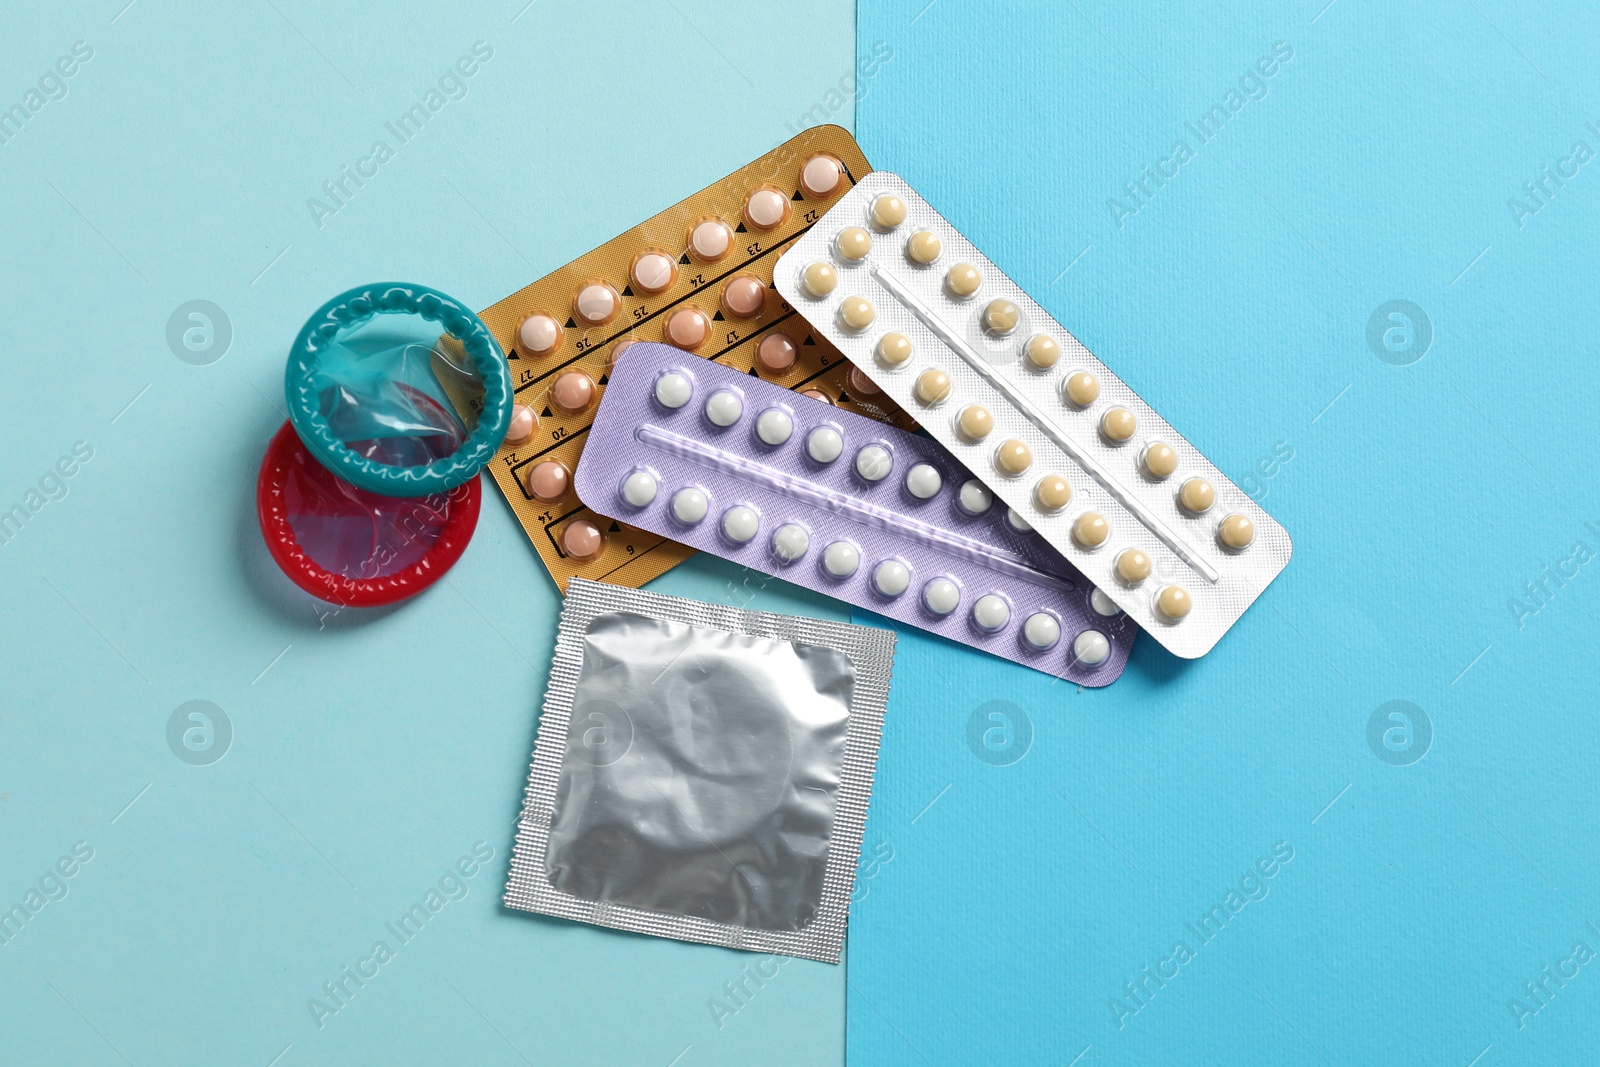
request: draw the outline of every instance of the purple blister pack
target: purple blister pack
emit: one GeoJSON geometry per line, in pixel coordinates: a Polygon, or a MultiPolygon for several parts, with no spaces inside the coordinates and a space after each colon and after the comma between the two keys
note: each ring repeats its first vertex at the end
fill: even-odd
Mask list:
{"type": "Polygon", "coordinates": [[[631,346],[613,369],[574,480],[583,504],[601,514],[1012,661],[1091,687],[1105,686],[1121,675],[1138,627],[936,442],[827,405],[664,344],[640,342],[631,346]]]}

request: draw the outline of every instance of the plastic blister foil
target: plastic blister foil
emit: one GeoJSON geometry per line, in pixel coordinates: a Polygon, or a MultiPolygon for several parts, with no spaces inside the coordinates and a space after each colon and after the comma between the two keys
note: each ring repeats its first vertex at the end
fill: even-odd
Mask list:
{"type": "Polygon", "coordinates": [[[641,933],[832,962],[839,958],[881,729],[894,648],[893,633],[850,624],[748,611],[576,579],[569,587],[505,897],[508,906],[641,933]]]}

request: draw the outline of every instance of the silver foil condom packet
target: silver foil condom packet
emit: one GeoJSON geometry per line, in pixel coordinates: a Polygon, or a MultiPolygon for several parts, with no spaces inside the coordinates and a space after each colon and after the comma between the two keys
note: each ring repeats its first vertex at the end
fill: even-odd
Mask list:
{"type": "Polygon", "coordinates": [[[896,635],[887,630],[709,604],[574,578],[568,588],[505,895],[506,906],[656,936],[837,963],[842,946],[888,694],[896,635]]]}

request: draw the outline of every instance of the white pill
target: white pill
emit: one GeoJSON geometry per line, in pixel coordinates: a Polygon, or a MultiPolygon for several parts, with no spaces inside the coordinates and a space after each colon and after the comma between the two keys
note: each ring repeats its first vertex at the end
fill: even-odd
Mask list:
{"type": "Polygon", "coordinates": [[[671,409],[678,409],[685,405],[692,395],[692,384],[685,375],[675,372],[669,372],[658,378],[655,388],[655,397],[660,404],[671,409]]]}
{"type": "Polygon", "coordinates": [[[724,513],[721,525],[722,531],[729,540],[740,545],[745,544],[754,538],[759,528],[759,516],[751,507],[739,505],[729,509],[724,513]]]}
{"type": "Polygon", "coordinates": [[[1004,627],[1009,620],[1010,606],[1005,599],[997,594],[990,593],[980,597],[973,606],[972,617],[974,624],[983,631],[993,633],[1004,627]]]}
{"type": "Polygon", "coordinates": [[[708,510],[708,498],[704,492],[694,487],[686,487],[677,491],[673,496],[671,505],[674,516],[678,521],[686,525],[693,525],[703,520],[708,510]]]}
{"type": "Polygon", "coordinates": [[[532,314],[522,321],[518,329],[518,339],[525,351],[538,355],[547,354],[555,348],[560,339],[561,328],[555,320],[546,314],[532,314]]]}
{"type": "Polygon", "coordinates": [[[959,490],[959,507],[968,514],[976,516],[986,513],[992,505],[994,498],[992,492],[978,480],[972,479],[964,483],[959,490]]]}
{"type": "Polygon", "coordinates": [[[1029,616],[1024,625],[1024,638],[1030,646],[1041,651],[1051,648],[1060,640],[1060,624],[1056,617],[1042,611],[1029,616]]]}
{"type": "Polygon", "coordinates": [[[823,559],[824,566],[828,573],[836,578],[845,578],[855,573],[859,566],[860,554],[856,546],[846,541],[839,541],[826,546],[823,559]]]}
{"type": "Polygon", "coordinates": [[[639,256],[632,265],[633,279],[639,287],[648,293],[658,293],[669,287],[674,279],[675,265],[672,259],[659,252],[648,252],[639,256]]]}
{"type": "Polygon", "coordinates": [[[1076,661],[1086,666],[1096,667],[1102,664],[1109,658],[1110,652],[1109,642],[1103,633],[1095,630],[1085,630],[1077,636],[1073,644],[1073,654],[1076,661]]]}
{"type": "Polygon", "coordinates": [[[808,436],[806,446],[808,455],[814,460],[820,463],[831,463],[841,454],[843,445],[842,437],[838,431],[827,425],[812,430],[808,436]]]}
{"type": "Polygon", "coordinates": [[[917,463],[907,473],[905,483],[907,490],[916,498],[926,500],[936,495],[942,487],[942,476],[936,468],[926,463],[917,463]]]}
{"type": "Polygon", "coordinates": [[[946,578],[937,578],[927,583],[923,590],[923,601],[928,610],[940,616],[948,615],[958,606],[960,599],[960,588],[952,581],[946,578]]]}
{"type": "Polygon", "coordinates": [[[1122,609],[1108,596],[1099,587],[1092,590],[1090,600],[1091,606],[1095,612],[1103,616],[1112,617],[1122,613],[1122,609]]]}
{"type": "Polygon", "coordinates": [[[600,283],[583,286],[578,292],[575,299],[575,310],[578,317],[588,323],[598,325],[609,321],[617,310],[618,298],[614,290],[608,285],[600,283]]]}
{"type": "Polygon", "coordinates": [[[888,475],[892,467],[892,457],[888,450],[878,445],[868,445],[859,450],[855,458],[855,471],[864,479],[870,482],[878,482],[888,475]]]}
{"type": "Polygon", "coordinates": [[[639,508],[647,506],[656,498],[658,486],[655,476],[646,470],[635,470],[628,475],[622,485],[622,494],[627,503],[634,507],[639,508]]]}
{"type": "Polygon", "coordinates": [[[903,593],[909,585],[910,575],[909,569],[902,563],[897,560],[890,559],[880,562],[874,570],[873,579],[874,586],[879,593],[887,597],[897,597],[903,593]]]}
{"type": "Polygon", "coordinates": [[[781,408],[769,408],[761,413],[757,421],[757,434],[760,440],[770,446],[782,445],[789,440],[793,432],[793,422],[789,413],[781,408]]]}
{"type": "Polygon", "coordinates": [[[728,427],[737,422],[742,414],[742,401],[738,394],[726,389],[719,389],[706,400],[705,413],[708,420],[718,427],[728,427]]]}
{"type": "Polygon", "coordinates": [[[1033,528],[1021,514],[1014,509],[1008,508],[1006,518],[1007,523],[1010,527],[1018,532],[1022,533],[1031,532],[1033,528]]]}
{"type": "Polygon", "coordinates": [[[783,563],[791,563],[805,555],[809,548],[809,533],[804,526],[794,523],[787,523],[780,527],[773,536],[772,548],[775,555],[783,563]]]}

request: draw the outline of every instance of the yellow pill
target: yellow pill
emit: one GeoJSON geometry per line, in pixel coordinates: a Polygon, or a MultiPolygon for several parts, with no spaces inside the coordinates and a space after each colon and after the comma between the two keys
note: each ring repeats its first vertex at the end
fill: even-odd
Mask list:
{"type": "Polygon", "coordinates": [[[859,296],[852,296],[845,299],[840,307],[839,316],[842,323],[847,329],[860,330],[870,326],[875,319],[875,309],[869,300],[859,296]]]}
{"type": "Polygon", "coordinates": [[[1146,473],[1153,478],[1164,479],[1176,471],[1178,461],[1176,452],[1170,445],[1158,441],[1150,443],[1145,449],[1142,458],[1142,465],[1146,473]]]}
{"type": "Polygon", "coordinates": [[[1024,352],[1031,365],[1041,369],[1047,369],[1056,365],[1061,355],[1060,345],[1048,335],[1038,334],[1029,339],[1024,348],[1024,352]]]}
{"type": "Polygon", "coordinates": [[[1106,411],[1100,422],[1101,433],[1108,441],[1120,443],[1132,437],[1136,428],[1135,416],[1125,408],[1115,407],[1106,411]]]}
{"type": "Polygon", "coordinates": [[[1020,310],[1015,303],[1004,299],[997,299],[990,302],[985,308],[983,314],[983,327],[990,333],[1002,336],[1010,334],[1019,324],[1021,316],[1020,310]]]}
{"type": "Polygon", "coordinates": [[[1156,595],[1155,604],[1157,611],[1168,620],[1175,622],[1180,621],[1188,615],[1192,606],[1192,599],[1187,589],[1177,585],[1168,585],[1161,588],[1156,595]]]}
{"type": "Polygon", "coordinates": [[[835,289],[838,279],[837,271],[830,263],[817,261],[807,265],[802,274],[802,284],[808,294],[817,299],[825,298],[835,289]]]}
{"type": "Polygon", "coordinates": [[[969,404],[961,410],[957,420],[958,429],[964,438],[974,442],[983,440],[993,429],[994,425],[993,415],[984,407],[976,404],[969,404]]]}
{"type": "Polygon", "coordinates": [[[1179,503],[1185,510],[1195,514],[1202,514],[1211,508],[1215,501],[1215,491],[1213,486],[1206,478],[1194,477],[1183,482],[1179,491],[1179,503]]]}
{"type": "Polygon", "coordinates": [[[1252,544],[1255,536],[1254,522],[1248,517],[1239,513],[1233,513],[1223,518],[1218,528],[1218,539],[1225,547],[1236,550],[1242,550],[1252,544]]]}
{"type": "Polygon", "coordinates": [[[1063,508],[1070,502],[1072,495],[1072,488],[1065,478],[1052,474],[1040,479],[1035,488],[1036,501],[1044,511],[1055,512],[1063,508]]]}
{"type": "Polygon", "coordinates": [[[1094,512],[1085,512],[1074,521],[1072,529],[1073,540],[1081,547],[1088,549],[1099,548],[1109,537],[1109,525],[1104,516],[1094,512]]]}
{"type": "Polygon", "coordinates": [[[1009,474],[1015,475],[1023,473],[1031,466],[1033,455],[1028,445],[1016,439],[1008,439],[999,446],[996,452],[995,461],[1001,470],[1009,474]]]}
{"type": "Polygon", "coordinates": [[[878,357],[885,363],[896,366],[904,363],[909,359],[912,353],[912,343],[905,334],[898,332],[891,332],[884,335],[880,340],[877,346],[878,357]]]}
{"type": "Polygon", "coordinates": [[[946,283],[950,293],[959,298],[966,298],[975,293],[981,286],[981,276],[976,267],[968,263],[960,263],[951,268],[946,277],[946,283]]]}
{"type": "Polygon", "coordinates": [[[942,243],[939,237],[930,230],[920,230],[913,233],[907,241],[906,254],[911,261],[924,266],[934,263],[942,253],[942,243]]]}
{"type": "Polygon", "coordinates": [[[901,224],[906,219],[907,209],[904,201],[894,194],[882,194],[873,201],[870,210],[870,216],[873,223],[881,229],[891,229],[901,224]]]}
{"type": "Polygon", "coordinates": [[[948,375],[937,369],[927,369],[918,377],[915,387],[915,394],[918,400],[924,404],[929,405],[940,403],[949,396],[951,389],[951,381],[948,375]]]}
{"type": "Polygon", "coordinates": [[[1147,554],[1135,547],[1122,551],[1116,558],[1115,571],[1118,578],[1127,585],[1134,586],[1148,578],[1152,569],[1152,563],[1147,554]]]}
{"type": "Polygon", "coordinates": [[[835,248],[841,258],[851,262],[859,262],[867,256],[871,248],[871,239],[867,230],[857,226],[850,226],[840,231],[835,240],[835,248]]]}
{"type": "Polygon", "coordinates": [[[1063,384],[1063,397],[1069,403],[1080,408],[1089,407],[1099,396],[1099,383],[1094,375],[1085,371],[1077,371],[1068,376],[1063,384]]]}

